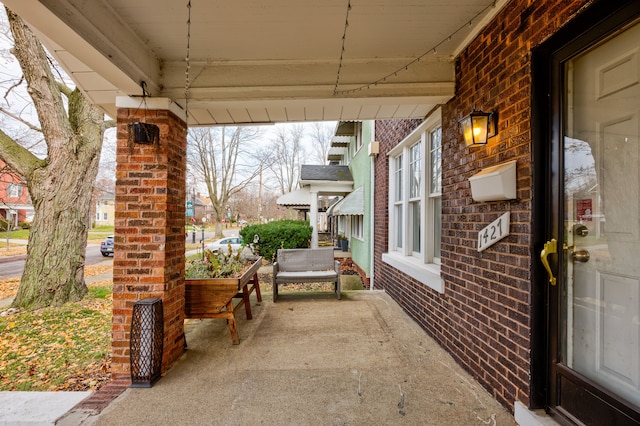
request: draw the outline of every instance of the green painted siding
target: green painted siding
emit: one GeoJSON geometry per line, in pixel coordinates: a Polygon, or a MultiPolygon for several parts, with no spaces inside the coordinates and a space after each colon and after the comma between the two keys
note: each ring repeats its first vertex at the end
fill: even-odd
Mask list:
{"type": "MultiPolygon", "coordinates": [[[[370,249],[372,242],[372,233],[370,228],[371,218],[371,159],[368,155],[368,147],[373,138],[374,121],[365,121],[360,124],[362,124],[362,145],[357,152],[354,152],[355,148],[355,138],[352,138],[350,149],[351,151],[351,161],[349,165],[354,181],[354,190],[362,186],[364,190],[364,202],[363,235],[361,240],[352,236],[350,240],[352,260],[368,275],[370,274],[370,263],[371,257],[370,249]]],[[[347,220],[351,220],[350,216],[347,220]]]]}

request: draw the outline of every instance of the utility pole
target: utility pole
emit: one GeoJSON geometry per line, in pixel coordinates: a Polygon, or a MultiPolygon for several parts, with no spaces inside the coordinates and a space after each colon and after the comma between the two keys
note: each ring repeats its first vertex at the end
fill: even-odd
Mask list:
{"type": "Polygon", "coordinates": [[[196,230],[195,217],[196,217],[195,213],[196,209],[195,190],[195,183],[192,189],[192,201],[193,205],[194,215],[192,218],[192,244],[195,244],[196,240],[196,230]]]}
{"type": "Polygon", "coordinates": [[[260,168],[259,179],[259,184],[258,205],[258,217],[261,224],[262,222],[262,189],[263,185],[262,174],[263,169],[261,164],[260,168]]]}

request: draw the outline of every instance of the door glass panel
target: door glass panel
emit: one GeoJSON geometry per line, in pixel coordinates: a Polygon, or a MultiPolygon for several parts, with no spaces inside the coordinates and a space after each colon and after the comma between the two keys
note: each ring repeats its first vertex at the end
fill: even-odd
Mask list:
{"type": "Polygon", "coordinates": [[[564,227],[563,246],[565,271],[562,292],[562,328],[561,357],[564,364],[608,390],[640,407],[640,81],[639,53],[640,49],[640,25],[636,25],[565,64],[564,171],[564,227]]]}

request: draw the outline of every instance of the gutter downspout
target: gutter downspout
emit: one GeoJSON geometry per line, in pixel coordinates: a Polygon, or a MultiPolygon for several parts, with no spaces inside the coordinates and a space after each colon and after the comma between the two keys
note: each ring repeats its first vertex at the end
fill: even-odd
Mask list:
{"type": "Polygon", "coordinates": [[[375,162],[376,156],[374,155],[370,157],[371,159],[371,170],[370,174],[371,178],[370,187],[370,252],[370,283],[369,290],[372,291],[374,287],[374,241],[375,207],[375,190],[374,192],[375,185],[375,162]]]}
{"type": "Polygon", "coordinates": [[[375,252],[374,248],[375,218],[375,163],[379,150],[379,142],[375,140],[375,120],[372,132],[372,140],[369,144],[369,156],[371,160],[370,165],[370,230],[369,234],[370,242],[369,240],[370,250],[370,284],[369,289],[371,292],[374,288],[374,274],[375,252]]]}

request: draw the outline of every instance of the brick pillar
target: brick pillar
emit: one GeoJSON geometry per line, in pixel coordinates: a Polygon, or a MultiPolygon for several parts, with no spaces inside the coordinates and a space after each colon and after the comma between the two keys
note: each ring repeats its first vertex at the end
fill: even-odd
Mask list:
{"type": "MultiPolygon", "coordinates": [[[[162,374],[184,351],[184,279],[185,257],[186,133],[185,122],[168,108],[144,110],[137,107],[126,108],[121,106],[128,103],[120,98],[117,116],[117,147],[114,263],[113,270],[112,368],[112,377],[117,378],[130,375],[129,343],[133,302],[148,297],[160,297],[163,301],[164,323],[164,348],[162,362],[162,374]],[[158,144],[138,144],[128,140],[128,123],[139,121],[159,125],[160,139],[158,144]]],[[[170,105],[165,98],[164,105],[170,105]]]]}

